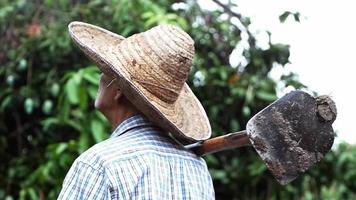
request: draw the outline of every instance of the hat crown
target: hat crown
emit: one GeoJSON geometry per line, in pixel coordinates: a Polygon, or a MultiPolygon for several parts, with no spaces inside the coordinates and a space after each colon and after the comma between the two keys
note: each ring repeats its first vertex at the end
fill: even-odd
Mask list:
{"type": "Polygon", "coordinates": [[[117,54],[121,56],[126,62],[122,63],[129,73],[132,80],[135,81],[151,93],[163,101],[169,103],[173,103],[176,101],[187,78],[191,67],[194,54],[194,41],[188,34],[178,27],[171,25],[159,25],[142,33],[136,34],[131,36],[118,45],[117,54]]]}

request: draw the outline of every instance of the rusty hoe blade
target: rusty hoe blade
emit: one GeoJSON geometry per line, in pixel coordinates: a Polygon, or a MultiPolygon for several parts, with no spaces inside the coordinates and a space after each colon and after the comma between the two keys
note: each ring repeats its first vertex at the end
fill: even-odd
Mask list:
{"type": "Polygon", "coordinates": [[[254,116],[247,124],[247,134],[252,145],[265,163],[270,171],[280,184],[284,185],[290,182],[313,165],[321,160],[324,156],[331,148],[333,144],[335,135],[332,126],[337,114],[335,105],[329,96],[320,96],[315,98],[305,92],[299,91],[293,91],[270,105],[254,116]]]}

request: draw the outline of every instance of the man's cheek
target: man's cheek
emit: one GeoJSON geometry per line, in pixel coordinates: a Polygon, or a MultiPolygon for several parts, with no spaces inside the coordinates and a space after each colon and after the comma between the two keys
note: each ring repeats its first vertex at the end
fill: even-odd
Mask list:
{"type": "Polygon", "coordinates": [[[97,93],[97,94],[94,104],[96,108],[100,108],[100,104],[102,104],[102,90],[99,89],[97,93]]]}

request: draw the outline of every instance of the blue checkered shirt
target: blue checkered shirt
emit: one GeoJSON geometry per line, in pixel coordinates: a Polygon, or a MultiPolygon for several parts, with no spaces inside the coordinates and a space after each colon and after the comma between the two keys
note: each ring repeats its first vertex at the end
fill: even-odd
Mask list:
{"type": "Polygon", "coordinates": [[[214,199],[214,190],[211,177],[204,160],[184,148],[183,146],[176,143],[160,129],[151,123],[148,119],[141,115],[136,115],[121,123],[112,134],[110,138],[95,145],[78,157],[73,164],[66,176],[58,199],[153,199],[157,200],[180,199],[214,199]]]}

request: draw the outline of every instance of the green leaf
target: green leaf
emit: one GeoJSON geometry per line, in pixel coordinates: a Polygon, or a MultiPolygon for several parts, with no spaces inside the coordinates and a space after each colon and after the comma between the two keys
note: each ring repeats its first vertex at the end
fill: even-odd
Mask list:
{"type": "Polygon", "coordinates": [[[99,142],[103,141],[107,136],[104,131],[104,127],[102,123],[99,121],[94,119],[92,120],[91,121],[91,131],[94,139],[96,143],[99,142]]]}
{"type": "Polygon", "coordinates": [[[5,200],[14,200],[12,196],[6,196],[5,200]]]}
{"type": "Polygon", "coordinates": [[[13,97],[12,99],[12,95],[8,95],[10,96],[7,96],[1,101],[0,110],[2,112],[4,111],[6,107],[7,107],[11,104],[13,97]]]}
{"type": "Polygon", "coordinates": [[[213,155],[207,155],[205,158],[206,162],[210,165],[208,166],[218,166],[219,164],[219,160],[213,155]]]}
{"type": "Polygon", "coordinates": [[[270,93],[266,91],[261,90],[256,93],[256,97],[262,100],[269,101],[267,102],[271,102],[275,100],[276,100],[277,97],[276,96],[274,93],[270,93]]]}
{"type": "Polygon", "coordinates": [[[89,96],[93,99],[95,99],[97,95],[98,87],[90,86],[86,89],[88,89],[89,96]]]}
{"type": "Polygon", "coordinates": [[[21,189],[20,191],[20,195],[19,199],[21,200],[25,200],[26,196],[26,190],[25,189],[21,189]]]}
{"type": "Polygon", "coordinates": [[[29,98],[27,98],[24,103],[25,110],[27,114],[31,114],[34,108],[34,103],[33,99],[29,98]]]}
{"type": "Polygon", "coordinates": [[[15,81],[15,76],[14,75],[11,75],[7,76],[7,77],[6,81],[8,85],[13,86],[15,81]]]}
{"type": "Polygon", "coordinates": [[[280,14],[279,19],[281,23],[284,23],[287,18],[291,13],[290,11],[285,11],[281,16],[280,14]]]}
{"type": "Polygon", "coordinates": [[[228,173],[223,170],[217,169],[212,169],[210,170],[209,170],[211,174],[214,178],[214,179],[223,181],[226,180],[227,174],[228,173]]]}
{"type": "Polygon", "coordinates": [[[57,97],[60,91],[60,87],[58,83],[53,83],[51,87],[51,94],[55,97],[57,97]]]}
{"type": "Polygon", "coordinates": [[[27,191],[31,199],[32,200],[38,200],[39,199],[34,189],[35,188],[28,188],[28,190],[27,191]]]}
{"type": "Polygon", "coordinates": [[[79,103],[79,88],[78,90],[79,85],[77,81],[74,81],[76,80],[72,78],[68,80],[65,87],[67,96],[69,100],[70,103],[75,105],[79,103]]]}
{"type": "Polygon", "coordinates": [[[68,119],[64,122],[69,125],[73,128],[77,130],[79,132],[83,132],[83,126],[86,124],[82,124],[69,119],[68,119]]]}
{"type": "Polygon", "coordinates": [[[293,14],[295,21],[300,22],[300,14],[301,13],[297,12],[293,14]]]}
{"type": "Polygon", "coordinates": [[[257,162],[252,163],[248,168],[251,176],[258,176],[262,175],[267,168],[262,162],[258,161],[259,162],[255,161],[257,162]]]}
{"type": "Polygon", "coordinates": [[[84,74],[82,74],[84,79],[94,85],[98,85],[99,81],[99,74],[95,71],[93,71],[87,70],[82,73],[84,74]]]}
{"type": "Polygon", "coordinates": [[[240,130],[240,126],[239,122],[235,119],[231,119],[230,124],[230,130],[232,131],[236,131],[240,130]]]}
{"type": "Polygon", "coordinates": [[[78,145],[79,144],[78,150],[80,154],[81,153],[88,149],[89,147],[90,140],[89,135],[85,132],[81,132],[80,137],[78,145]]]}
{"type": "Polygon", "coordinates": [[[47,101],[46,99],[42,106],[42,110],[45,114],[49,114],[51,112],[53,105],[52,101],[47,99],[47,101]]]}
{"type": "Polygon", "coordinates": [[[58,155],[62,154],[63,150],[64,152],[66,148],[67,150],[68,144],[66,143],[59,143],[57,146],[56,151],[55,149],[55,154],[58,155]]]}
{"type": "Polygon", "coordinates": [[[27,61],[25,59],[21,59],[19,63],[18,69],[21,71],[25,70],[27,67],[27,61]]]}
{"type": "Polygon", "coordinates": [[[57,117],[63,121],[64,121],[68,120],[70,112],[70,103],[68,99],[63,99],[66,98],[66,95],[62,95],[62,100],[60,104],[60,108],[59,113],[61,114],[57,117]]]}
{"type": "Polygon", "coordinates": [[[80,87],[79,90],[79,94],[80,98],[79,96],[80,99],[79,104],[81,109],[86,109],[84,108],[88,107],[88,96],[85,88],[84,87],[80,87]]]}
{"type": "Polygon", "coordinates": [[[251,115],[251,108],[250,110],[249,106],[244,106],[242,110],[243,116],[247,117],[251,115]]]}
{"type": "Polygon", "coordinates": [[[81,70],[79,71],[77,72],[79,73],[75,73],[72,78],[78,86],[79,85],[80,85],[82,79],[83,71],[81,70]]]}
{"type": "Polygon", "coordinates": [[[251,104],[253,102],[254,96],[254,91],[253,86],[249,85],[247,88],[246,92],[246,96],[245,99],[247,104],[251,104]]]}
{"type": "Polygon", "coordinates": [[[58,118],[51,117],[53,118],[46,118],[45,120],[41,121],[42,126],[45,131],[48,131],[49,128],[54,125],[60,124],[60,122],[58,118]]]}

